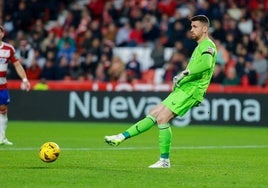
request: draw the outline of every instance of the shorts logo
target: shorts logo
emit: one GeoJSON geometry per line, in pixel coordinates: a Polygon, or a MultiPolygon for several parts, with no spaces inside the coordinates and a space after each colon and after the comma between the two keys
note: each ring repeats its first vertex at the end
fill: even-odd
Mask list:
{"type": "Polygon", "coordinates": [[[176,105],[176,103],[172,101],[172,105],[176,105]]]}

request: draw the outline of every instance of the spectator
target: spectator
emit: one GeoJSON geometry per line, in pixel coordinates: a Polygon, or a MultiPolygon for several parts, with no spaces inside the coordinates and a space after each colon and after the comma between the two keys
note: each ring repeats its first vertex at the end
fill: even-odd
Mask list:
{"type": "Polygon", "coordinates": [[[48,80],[57,80],[58,78],[58,71],[56,67],[50,59],[47,59],[45,65],[42,70],[40,75],[40,79],[41,78],[48,80]]]}
{"type": "Polygon", "coordinates": [[[255,69],[253,68],[252,63],[253,62],[247,61],[246,61],[245,65],[245,69],[244,71],[247,78],[248,84],[251,85],[256,85],[258,84],[257,79],[257,73],[255,69]]]}
{"type": "Polygon", "coordinates": [[[245,72],[244,73],[245,69],[245,57],[241,55],[239,55],[237,59],[236,65],[235,66],[236,72],[238,77],[241,78],[244,76],[245,72]]]}
{"type": "Polygon", "coordinates": [[[130,36],[131,28],[129,23],[127,22],[121,27],[120,27],[117,33],[116,38],[116,42],[115,40],[116,45],[121,47],[125,46],[129,46],[128,45],[130,41],[130,36]]]}
{"type": "Polygon", "coordinates": [[[229,53],[235,53],[236,49],[236,42],[233,34],[231,33],[227,33],[226,36],[225,48],[227,49],[229,53]]]}
{"type": "Polygon", "coordinates": [[[83,41],[81,43],[81,49],[82,47],[81,53],[83,54],[87,53],[87,52],[90,48],[92,45],[93,37],[92,32],[90,29],[86,31],[84,35],[83,41]]]}
{"type": "Polygon", "coordinates": [[[64,46],[63,44],[63,48],[62,48],[58,51],[57,58],[58,59],[59,59],[64,56],[66,57],[68,61],[70,61],[74,52],[75,52],[74,49],[73,49],[68,41],[65,41],[64,46]]]}
{"type": "Polygon", "coordinates": [[[144,26],[143,31],[143,38],[145,45],[150,47],[154,45],[152,44],[157,40],[160,35],[160,30],[157,25],[155,17],[152,16],[148,14],[144,16],[143,22],[144,26]]]}
{"type": "Polygon", "coordinates": [[[41,69],[38,64],[37,59],[34,59],[32,62],[31,66],[27,68],[26,69],[25,71],[27,76],[29,80],[36,80],[40,79],[40,75],[42,70],[41,69]]]}
{"type": "Polygon", "coordinates": [[[104,2],[106,1],[102,0],[90,0],[88,5],[88,9],[92,12],[93,19],[97,19],[101,18],[104,8],[104,2]]]}
{"type": "Polygon", "coordinates": [[[104,65],[100,63],[100,65],[99,63],[96,69],[96,75],[94,80],[98,82],[102,82],[107,81],[107,78],[104,69],[105,71],[104,65]]]}
{"type": "Polygon", "coordinates": [[[62,27],[60,22],[59,21],[55,21],[57,22],[54,22],[53,26],[50,28],[49,32],[55,33],[54,34],[55,36],[59,38],[61,38],[63,35],[64,28],[62,27]]]}
{"type": "Polygon", "coordinates": [[[110,81],[114,81],[125,82],[126,80],[125,69],[125,65],[123,61],[122,62],[121,58],[115,56],[115,58],[114,56],[111,62],[111,64],[108,70],[109,80],[110,81]]]}
{"type": "Polygon", "coordinates": [[[40,79],[40,81],[34,85],[33,89],[37,91],[37,90],[40,91],[45,91],[49,90],[49,87],[45,79],[40,79]]]}
{"type": "Polygon", "coordinates": [[[37,65],[42,69],[45,63],[46,59],[46,58],[42,56],[44,55],[41,55],[40,51],[38,49],[34,49],[34,61],[36,61],[37,65]]]}
{"type": "Polygon", "coordinates": [[[89,27],[90,26],[89,28],[92,32],[93,38],[99,38],[97,39],[102,40],[103,37],[100,31],[101,29],[100,21],[96,20],[94,20],[90,23],[89,27]]]}
{"type": "Polygon", "coordinates": [[[247,13],[244,9],[243,14],[245,14],[240,20],[238,24],[238,28],[241,33],[244,34],[248,35],[249,34],[253,31],[253,22],[248,13],[247,13]]]}
{"type": "Polygon", "coordinates": [[[144,43],[143,38],[143,33],[142,22],[140,21],[136,21],[134,25],[134,26],[133,30],[132,28],[129,35],[130,41],[130,46],[138,46],[142,45],[143,41],[144,43]]]}
{"type": "Polygon", "coordinates": [[[215,40],[215,43],[218,51],[217,55],[216,59],[217,57],[217,61],[216,61],[217,63],[222,65],[223,67],[229,60],[229,54],[225,47],[219,40],[215,40]]]}
{"type": "Polygon", "coordinates": [[[88,49],[87,48],[87,53],[91,53],[93,55],[93,59],[92,59],[95,64],[96,64],[100,61],[101,53],[101,42],[99,38],[94,38],[92,42],[92,46],[88,49]]]}
{"type": "Polygon", "coordinates": [[[95,74],[97,66],[97,63],[94,63],[93,60],[93,55],[91,53],[87,53],[85,59],[84,57],[84,61],[81,62],[81,67],[83,71],[85,79],[88,80],[94,80],[96,74],[95,74]]]}
{"type": "Polygon", "coordinates": [[[168,32],[169,34],[167,44],[168,47],[173,47],[175,42],[181,40],[185,37],[185,32],[186,32],[184,27],[182,23],[178,20],[174,22],[171,27],[170,31],[168,32]]]}
{"type": "Polygon", "coordinates": [[[117,20],[118,14],[115,8],[114,3],[115,2],[110,1],[106,1],[104,6],[104,10],[102,14],[103,21],[103,25],[109,25],[111,24],[116,25],[115,21],[117,20]]]}
{"type": "Polygon", "coordinates": [[[115,43],[117,32],[117,28],[115,24],[116,23],[109,23],[109,24],[103,31],[103,41],[108,41],[114,43],[115,43]]]}
{"type": "Polygon", "coordinates": [[[43,29],[44,27],[44,25],[42,19],[37,19],[35,22],[35,23],[32,30],[31,31],[31,37],[32,35],[30,42],[34,49],[35,48],[36,48],[40,50],[41,48],[41,44],[43,40],[47,35],[47,31],[43,29]]]}
{"type": "Polygon", "coordinates": [[[64,27],[62,28],[69,28],[73,27],[75,23],[74,22],[74,16],[72,11],[67,10],[66,13],[64,22],[62,26],[64,27]]]}
{"type": "Polygon", "coordinates": [[[224,72],[224,68],[223,68],[224,66],[218,63],[216,63],[213,75],[211,81],[211,83],[222,84],[223,84],[223,83],[225,76],[224,72]]]}
{"type": "Polygon", "coordinates": [[[167,14],[162,14],[160,19],[159,22],[160,36],[164,42],[162,42],[166,45],[168,39],[169,31],[169,24],[170,26],[169,18],[167,14]]]}
{"type": "Polygon", "coordinates": [[[52,61],[53,62],[57,62],[56,55],[54,51],[51,50],[47,52],[46,57],[46,61],[48,59],[52,61]]]}
{"type": "Polygon", "coordinates": [[[156,20],[161,20],[162,15],[167,15],[168,18],[170,16],[166,13],[162,12],[158,9],[158,4],[160,3],[157,3],[157,0],[150,0],[152,1],[147,1],[147,2],[140,5],[142,10],[143,10],[144,14],[149,14],[153,15],[158,19],[156,20]]]}
{"type": "Polygon", "coordinates": [[[142,11],[138,4],[134,5],[136,4],[134,4],[130,11],[129,17],[129,21],[130,25],[132,28],[135,27],[135,24],[137,21],[141,21],[143,16],[143,12],[142,11]]]}
{"type": "Polygon", "coordinates": [[[256,52],[256,45],[257,47],[256,41],[254,41],[250,39],[250,35],[244,34],[242,37],[241,43],[245,48],[247,52],[246,54],[248,55],[249,54],[253,54],[254,52],[255,50],[256,52]]]}
{"type": "Polygon", "coordinates": [[[13,12],[14,14],[14,19],[15,27],[16,29],[20,29],[25,32],[28,32],[30,28],[31,24],[31,19],[32,19],[31,15],[31,11],[27,5],[25,1],[20,1],[18,6],[18,10],[13,12]]]}
{"type": "Polygon", "coordinates": [[[238,85],[240,84],[240,80],[237,75],[236,71],[234,67],[229,67],[231,68],[227,69],[225,78],[223,79],[223,83],[221,84],[226,85],[238,85]]]}
{"type": "Polygon", "coordinates": [[[81,66],[81,59],[79,54],[78,53],[74,53],[70,62],[69,66],[69,70],[70,76],[72,80],[84,80],[84,74],[83,70],[81,66]]]}
{"type": "MultiPolygon", "coordinates": [[[[264,61],[267,61],[268,53],[268,31],[266,25],[268,19],[266,7],[260,8],[261,6],[266,5],[256,1],[248,3],[235,1],[217,1],[205,2],[201,1],[195,2],[169,0],[133,1],[98,1],[94,0],[89,2],[83,1],[52,1],[45,2],[41,1],[5,1],[3,9],[3,14],[0,14],[0,18],[6,27],[6,40],[13,44],[18,54],[21,48],[21,41],[26,40],[31,47],[35,49],[41,48],[40,54],[49,59],[58,66],[61,59],[55,60],[60,49],[62,50],[66,40],[67,40],[73,49],[73,52],[78,52],[84,59],[88,53],[92,54],[92,60],[96,65],[95,73],[101,56],[104,52],[110,61],[113,56],[112,49],[115,47],[130,47],[141,46],[153,48],[156,41],[160,41],[166,47],[175,47],[177,51],[182,52],[189,58],[191,51],[196,45],[191,38],[191,32],[184,33],[189,22],[189,17],[197,12],[206,12],[207,16],[211,19],[213,24],[211,28],[213,38],[219,41],[218,62],[223,64],[225,69],[235,65],[236,60],[232,63],[231,57],[235,59],[243,56],[246,61],[252,62],[252,69],[258,73],[263,67],[256,64],[259,60],[254,55],[257,51],[261,50],[264,61]],[[121,33],[121,28],[126,22],[130,23],[127,30],[121,33]],[[45,8],[49,8],[50,12],[45,12],[45,8]],[[94,40],[98,37],[98,41],[94,40]]],[[[9,67],[10,72],[7,77],[14,79],[18,78],[12,67],[9,67]]],[[[265,84],[264,78],[258,76],[257,79],[260,85],[265,84]]],[[[26,62],[25,57],[30,55],[22,49],[22,59],[26,62]]],[[[248,76],[237,71],[240,78],[248,76]]],[[[24,66],[30,66],[32,62],[28,61],[24,66]]],[[[66,78],[70,75],[61,77],[66,78]]],[[[38,63],[41,69],[43,67],[38,63]]]]}
{"type": "Polygon", "coordinates": [[[186,57],[189,58],[190,58],[188,52],[188,50],[184,48],[182,41],[176,41],[174,45],[174,52],[177,52],[185,54],[186,57]]]}
{"type": "Polygon", "coordinates": [[[14,38],[15,36],[15,28],[14,23],[12,19],[12,15],[7,13],[8,14],[5,14],[3,22],[3,26],[5,29],[5,33],[6,31],[5,36],[7,38],[14,38]]]}
{"type": "Polygon", "coordinates": [[[84,6],[82,9],[81,14],[80,21],[78,25],[77,32],[78,35],[85,33],[88,29],[88,26],[92,20],[91,16],[87,8],[87,7],[84,6]]]}
{"type": "Polygon", "coordinates": [[[164,53],[164,47],[161,42],[162,41],[157,40],[155,43],[155,45],[151,52],[150,57],[151,57],[153,61],[153,65],[149,68],[152,69],[163,68],[164,64],[165,64],[164,53]]]}
{"type": "Polygon", "coordinates": [[[42,53],[46,55],[48,51],[52,50],[53,51],[56,53],[57,53],[57,49],[56,44],[57,44],[59,39],[55,34],[55,33],[50,31],[47,36],[48,37],[43,38],[42,42],[41,43],[41,49],[42,53]]]}
{"type": "Polygon", "coordinates": [[[213,32],[211,34],[213,38],[218,40],[222,43],[224,43],[226,40],[226,33],[222,27],[222,24],[220,20],[214,20],[213,23],[213,32]]]}
{"type": "Polygon", "coordinates": [[[109,60],[111,60],[113,56],[113,50],[114,44],[109,41],[105,41],[107,42],[103,42],[101,49],[101,54],[106,54],[109,60]]]}
{"type": "Polygon", "coordinates": [[[34,58],[34,50],[28,42],[27,40],[21,40],[20,43],[20,45],[16,52],[17,57],[21,59],[22,61],[22,65],[26,68],[30,67],[32,62],[34,58]]]}
{"type": "Polygon", "coordinates": [[[189,29],[186,33],[186,35],[182,40],[183,45],[187,55],[188,56],[193,53],[193,51],[197,45],[197,41],[196,43],[195,41],[191,39],[192,35],[189,29]]]}
{"type": "Polygon", "coordinates": [[[175,12],[176,6],[176,1],[174,0],[163,0],[158,3],[158,8],[161,13],[164,13],[170,16],[173,16],[175,12]]]}
{"type": "Polygon", "coordinates": [[[141,64],[137,59],[137,54],[135,53],[132,54],[132,59],[126,63],[125,67],[126,71],[126,73],[127,81],[130,82],[136,81],[140,79],[141,79],[141,64]]]}
{"type": "Polygon", "coordinates": [[[167,83],[172,82],[173,77],[179,74],[177,73],[182,71],[182,65],[185,60],[186,62],[186,58],[185,55],[180,52],[174,52],[169,61],[165,64],[164,69],[165,67],[165,72],[163,77],[163,81],[167,83]]]}
{"type": "Polygon", "coordinates": [[[58,71],[57,74],[57,79],[64,80],[70,80],[71,78],[69,70],[69,62],[67,58],[65,57],[67,56],[62,56],[59,60],[59,62],[56,70],[58,71]]]}
{"type": "Polygon", "coordinates": [[[68,29],[65,29],[63,32],[63,36],[58,40],[57,47],[59,51],[65,48],[66,48],[66,44],[68,44],[68,49],[69,47],[70,51],[75,51],[76,49],[76,44],[75,40],[71,37],[70,38],[68,29]]]}
{"type": "Polygon", "coordinates": [[[101,55],[100,62],[98,62],[95,75],[95,80],[98,81],[110,81],[109,78],[110,75],[109,70],[111,65],[111,61],[109,60],[108,55],[104,53],[104,54],[101,55]]]}
{"type": "Polygon", "coordinates": [[[261,50],[257,50],[254,54],[254,59],[252,65],[255,70],[256,70],[258,77],[258,85],[262,86],[264,85],[267,78],[268,63],[264,56],[263,52],[261,50]]]}

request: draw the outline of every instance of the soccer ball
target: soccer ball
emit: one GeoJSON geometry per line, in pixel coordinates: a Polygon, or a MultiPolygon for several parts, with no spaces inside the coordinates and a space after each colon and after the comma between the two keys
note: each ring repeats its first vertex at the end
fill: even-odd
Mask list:
{"type": "Polygon", "coordinates": [[[56,161],[59,156],[60,152],[60,147],[54,142],[47,142],[45,143],[40,147],[39,154],[40,159],[45,162],[52,162],[56,161]]]}

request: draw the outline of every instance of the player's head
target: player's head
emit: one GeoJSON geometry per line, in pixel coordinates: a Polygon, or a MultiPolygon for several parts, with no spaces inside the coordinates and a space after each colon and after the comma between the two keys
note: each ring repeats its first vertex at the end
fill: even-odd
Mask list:
{"type": "Polygon", "coordinates": [[[198,42],[199,41],[204,38],[208,36],[208,32],[210,23],[209,19],[204,15],[197,15],[191,18],[191,28],[192,38],[198,42]]]}

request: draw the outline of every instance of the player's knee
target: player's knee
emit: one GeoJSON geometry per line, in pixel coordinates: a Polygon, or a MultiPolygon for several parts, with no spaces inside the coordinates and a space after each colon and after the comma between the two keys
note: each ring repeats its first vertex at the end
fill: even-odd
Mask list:
{"type": "Polygon", "coordinates": [[[156,106],[152,108],[149,112],[150,115],[154,117],[157,117],[159,113],[160,110],[159,107],[160,106],[156,106]]]}
{"type": "Polygon", "coordinates": [[[161,113],[160,112],[156,118],[157,123],[160,124],[164,124],[169,123],[169,122],[173,117],[174,119],[174,114],[169,110],[163,110],[161,113]]]}
{"type": "Polygon", "coordinates": [[[164,114],[161,114],[161,113],[157,116],[156,120],[158,124],[163,124],[168,123],[170,119],[168,118],[169,117],[164,114]]]}

